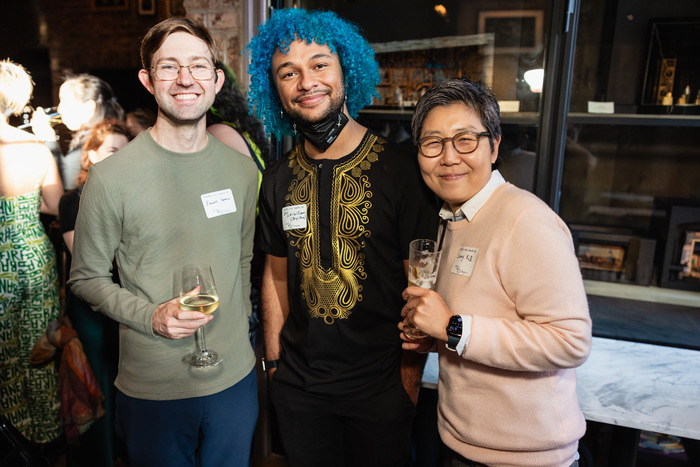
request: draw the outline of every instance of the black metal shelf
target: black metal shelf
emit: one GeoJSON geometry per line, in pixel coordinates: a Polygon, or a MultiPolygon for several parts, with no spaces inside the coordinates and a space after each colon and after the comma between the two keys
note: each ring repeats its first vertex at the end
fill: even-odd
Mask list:
{"type": "MultiPolygon", "coordinates": [[[[396,107],[369,107],[364,109],[359,112],[360,115],[369,118],[374,118],[390,120],[403,120],[410,121],[413,115],[415,108],[411,107],[400,108],[396,107]]],[[[510,113],[501,113],[501,123],[508,124],[516,124],[535,125],[539,124],[539,114],[535,112],[526,112],[510,113]]]]}
{"type": "Polygon", "coordinates": [[[645,114],[609,114],[568,113],[567,122],[578,124],[609,125],[648,126],[694,127],[700,127],[700,116],[696,115],[667,115],[645,114]]]}

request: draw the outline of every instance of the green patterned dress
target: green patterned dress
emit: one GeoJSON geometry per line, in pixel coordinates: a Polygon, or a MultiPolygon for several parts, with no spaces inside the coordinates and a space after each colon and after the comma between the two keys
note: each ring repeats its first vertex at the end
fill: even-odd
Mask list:
{"type": "Polygon", "coordinates": [[[59,417],[60,402],[59,397],[58,371],[53,362],[36,367],[29,364],[31,350],[38,337],[45,332],[48,323],[58,318],[60,311],[58,280],[55,251],[40,220],[41,190],[37,188],[33,191],[16,197],[0,197],[0,410],[24,436],[37,443],[46,443],[59,437],[62,433],[59,417]]]}

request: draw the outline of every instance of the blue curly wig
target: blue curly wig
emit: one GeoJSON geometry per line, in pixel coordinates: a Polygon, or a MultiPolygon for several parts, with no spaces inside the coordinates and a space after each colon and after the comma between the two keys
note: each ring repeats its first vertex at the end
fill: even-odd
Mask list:
{"type": "Polygon", "coordinates": [[[269,134],[273,134],[278,137],[285,135],[293,135],[292,122],[287,114],[281,115],[281,105],[271,72],[271,59],[277,51],[288,53],[289,44],[298,38],[321,45],[327,45],[339,58],[342,67],[348,112],[354,119],[360,110],[371,103],[373,97],[377,95],[376,87],[380,80],[379,68],[374,56],[374,51],[357,26],[328,11],[309,11],[301,9],[281,9],[274,12],[270,19],[259,27],[259,32],[251,41],[247,48],[251,55],[251,62],[248,69],[251,83],[248,97],[249,107],[264,124],[269,134]]]}

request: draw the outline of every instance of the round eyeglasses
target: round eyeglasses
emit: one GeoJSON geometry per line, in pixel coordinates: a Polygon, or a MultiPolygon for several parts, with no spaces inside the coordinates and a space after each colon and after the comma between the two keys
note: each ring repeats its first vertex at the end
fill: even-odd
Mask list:
{"type": "Polygon", "coordinates": [[[475,133],[471,132],[461,132],[452,137],[442,138],[435,136],[429,136],[421,139],[416,143],[421,154],[425,157],[432,158],[440,156],[444,150],[444,146],[447,141],[451,141],[455,151],[461,154],[468,154],[474,152],[478,147],[480,137],[489,137],[492,135],[488,132],[475,133]]]}
{"type": "Polygon", "coordinates": [[[189,71],[193,79],[200,81],[205,81],[210,80],[214,77],[215,71],[212,65],[206,62],[200,62],[187,65],[180,65],[173,63],[160,63],[153,67],[155,78],[162,81],[173,81],[177,80],[182,68],[187,68],[189,71]]]}

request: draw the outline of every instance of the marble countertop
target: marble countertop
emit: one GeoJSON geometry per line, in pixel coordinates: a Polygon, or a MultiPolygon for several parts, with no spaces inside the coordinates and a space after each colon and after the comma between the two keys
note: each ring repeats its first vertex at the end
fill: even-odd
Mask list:
{"type": "MultiPolygon", "coordinates": [[[[691,350],[594,337],[590,358],[577,370],[578,394],[580,406],[587,420],[680,436],[700,440],[700,352],[691,350]]],[[[438,354],[431,353],[426,364],[423,379],[423,387],[436,388],[438,379],[438,354]]]]}

